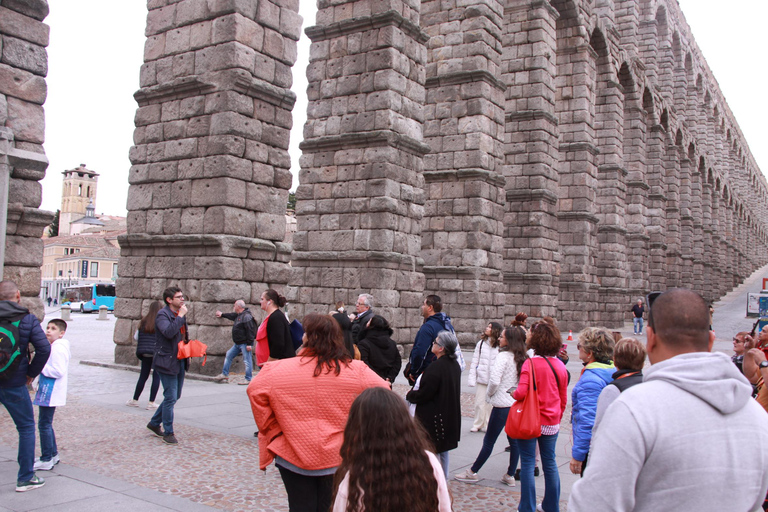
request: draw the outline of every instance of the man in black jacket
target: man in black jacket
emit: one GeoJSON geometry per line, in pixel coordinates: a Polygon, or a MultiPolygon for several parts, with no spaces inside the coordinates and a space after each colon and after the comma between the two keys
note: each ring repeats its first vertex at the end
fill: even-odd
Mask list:
{"type": "Polygon", "coordinates": [[[242,354],[245,367],[245,381],[238,384],[246,385],[251,382],[252,374],[253,360],[252,349],[256,334],[256,323],[250,311],[245,305],[244,300],[237,300],[233,307],[233,313],[223,313],[220,311],[216,311],[215,316],[218,318],[225,318],[234,322],[232,329],[232,335],[234,346],[227,351],[221,374],[216,378],[224,382],[228,381],[229,372],[232,361],[238,354],[242,354]]]}
{"type": "Polygon", "coordinates": [[[189,339],[186,319],[187,309],[181,289],[177,287],[169,287],[164,290],[163,297],[166,306],[158,312],[155,323],[156,341],[156,349],[153,361],[154,368],[158,371],[163,387],[164,399],[146,427],[169,445],[176,445],[177,441],[173,431],[173,419],[175,402],[180,398],[186,370],[188,369],[188,359],[178,360],[178,343],[183,341],[188,343],[189,339]]]}
{"type": "Polygon", "coordinates": [[[373,296],[369,294],[360,294],[356,303],[356,309],[357,317],[352,323],[351,331],[353,344],[356,344],[365,337],[364,330],[365,332],[368,321],[373,317],[374,313],[372,309],[373,301],[373,296]]]}
{"type": "Polygon", "coordinates": [[[32,403],[26,386],[38,376],[47,362],[51,350],[51,346],[36,317],[20,305],[21,296],[17,285],[13,281],[5,280],[0,283],[0,324],[12,324],[16,327],[2,326],[10,332],[18,329],[17,345],[12,347],[10,336],[4,333],[2,337],[3,350],[0,356],[9,356],[0,358],[0,402],[4,405],[15,424],[19,435],[18,459],[19,467],[16,491],[22,492],[44,486],[44,479],[37,477],[34,472],[35,438],[35,421],[32,403]],[[30,363],[28,356],[28,347],[31,342],[35,350],[35,354],[30,363]],[[14,364],[18,364],[14,371],[14,364]]]}

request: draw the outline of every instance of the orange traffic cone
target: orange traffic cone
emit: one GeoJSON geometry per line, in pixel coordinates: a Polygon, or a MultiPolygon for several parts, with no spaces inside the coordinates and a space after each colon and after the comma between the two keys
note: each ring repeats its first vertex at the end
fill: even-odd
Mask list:
{"type": "Polygon", "coordinates": [[[572,331],[569,330],[569,333],[566,341],[572,342],[573,340],[572,331]]]}

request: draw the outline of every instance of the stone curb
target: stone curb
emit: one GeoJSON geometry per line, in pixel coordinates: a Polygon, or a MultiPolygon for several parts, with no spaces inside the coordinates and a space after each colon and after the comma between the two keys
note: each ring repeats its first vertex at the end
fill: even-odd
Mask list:
{"type": "MultiPolygon", "coordinates": [[[[98,361],[85,360],[81,360],[79,364],[90,366],[122,370],[138,373],[140,372],[140,368],[135,366],[98,361]]],[[[221,383],[222,381],[217,380],[214,376],[207,376],[191,373],[185,373],[185,379],[197,380],[206,382],[221,383]]]]}

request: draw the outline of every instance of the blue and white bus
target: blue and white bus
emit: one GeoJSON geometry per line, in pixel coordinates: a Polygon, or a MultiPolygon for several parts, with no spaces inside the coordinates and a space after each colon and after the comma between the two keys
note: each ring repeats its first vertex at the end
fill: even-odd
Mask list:
{"type": "Polygon", "coordinates": [[[82,313],[88,313],[99,310],[99,307],[103,305],[107,307],[109,311],[114,311],[115,293],[115,285],[111,283],[96,283],[94,284],[65,287],[63,303],[69,302],[73,310],[78,310],[82,313]]]}

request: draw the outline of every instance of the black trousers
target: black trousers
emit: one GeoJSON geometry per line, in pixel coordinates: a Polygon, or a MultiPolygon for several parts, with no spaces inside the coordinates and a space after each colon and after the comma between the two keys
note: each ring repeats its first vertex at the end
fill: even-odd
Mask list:
{"type": "Polygon", "coordinates": [[[331,509],[331,504],[333,481],[334,475],[318,476],[309,476],[301,475],[278,465],[277,467],[280,473],[288,495],[289,507],[289,512],[327,512],[331,509]]]}
{"type": "MultiPolygon", "coordinates": [[[[152,371],[152,367],[153,357],[142,355],[141,359],[141,366],[139,379],[138,379],[134,394],[134,400],[138,400],[142,392],[150,374],[152,371]]],[[[150,391],[150,396],[149,398],[150,402],[154,402],[159,390],[160,380],[155,369],[152,376],[152,381],[150,391]]]]}

